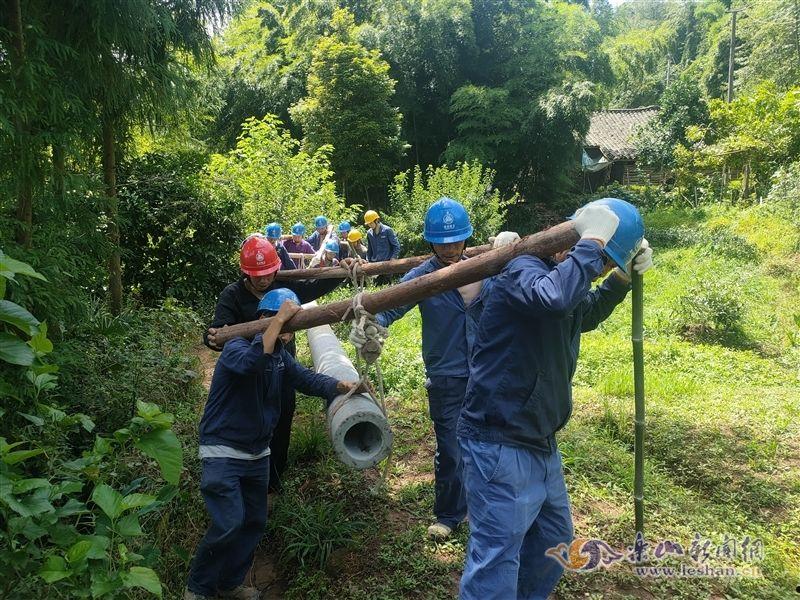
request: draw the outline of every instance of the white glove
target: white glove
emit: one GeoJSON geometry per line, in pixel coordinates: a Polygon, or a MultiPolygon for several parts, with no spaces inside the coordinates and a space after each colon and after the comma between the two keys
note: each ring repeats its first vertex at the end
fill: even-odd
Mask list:
{"type": "Polygon", "coordinates": [[[653,251],[648,242],[644,237],[642,241],[639,253],[632,259],[632,268],[641,275],[653,267],[653,258],[652,260],[653,251]]]}
{"type": "Polygon", "coordinates": [[[619,224],[619,219],[615,213],[607,206],[596,204],[590,204],[578,210],[573,221],[573,226],[582,239],[589,238],[602,241],[605,246],[613,236],[616,231],[619,224]]]}
{"type": "MultiPolygon", "coordinates": [[[[653,266],[652,256],[653,252],[647,240],[643,237],[640,250],[632,260],[631,268],[641,275],[653,266]]],[[[627,283],[630,283],[631,279],[629,275],[619,267],[615,267],[614,271],[618,277],[627,283]]]]}
{"type": "Polygon", "coordinates": [[[365,319],[355,318],[352,323],[350,332],[348,337],[351,343],[359,350],[365,346],[368,340],[380,335],[386,331],[383,327],[379,325],[375,316],[365,312],[365,319]]]}
{"type": "Polygon", "coordinates": [[[498,233],[493,242],[493,247],[494,249],[513,244],[514,243],[521,239],[518,233],[510,231],[503,231],[498,233]]]}

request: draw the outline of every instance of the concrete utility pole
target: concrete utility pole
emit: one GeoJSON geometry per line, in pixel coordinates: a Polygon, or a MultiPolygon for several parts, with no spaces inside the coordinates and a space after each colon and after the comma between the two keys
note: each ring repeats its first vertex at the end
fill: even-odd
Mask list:
{"type": "Polygon", "coordinates": [[[732,15],[731,22],[731,30],[729,54],[728,76],[727,101],[729,104],[733,99],[734,69],[736,38],[736,25],[737,13],[743,9],[732,9],[727,12],[732,15]]]}

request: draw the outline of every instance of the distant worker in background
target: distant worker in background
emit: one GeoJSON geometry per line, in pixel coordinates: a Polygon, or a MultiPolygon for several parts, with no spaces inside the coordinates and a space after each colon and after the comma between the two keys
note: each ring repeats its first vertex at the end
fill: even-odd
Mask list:
{"type": "Polygon", "coordinates": [[[338,241],[334,239],[330,239],[324,243],[323,251],[314,256],[309,265],[309,268],[320,267],[333,267],[338,266],[340,262],[338,258],[339,254],[340,246],[338,241]]]}
{"type": "Polygon", "coordinates": [[[297,268],[294,262],[291,258],[282,241],[282,228],[280,224],[274,222],[269,224],[265,228],[265,233],[268,240],[274,247],[281,261],[281,268],[287,270],[292,270],[297,268]]]}
{"type": "Polygon", "coordinates": [[[595,329],[629,293],[631,268],[642,274],[652,266],[652,251],[643,236],[644,227],[637,209],[623,200],[606,199],[592,202],[575,213],[573,222],[580,239],[572,249],[548,260],[524,254],[511,260],[496,277],[492,294],[484,306],[471,357],[470,376],[457,428],[464,465],[464,481],[471,530],[460,588],[461,600],[547,599],[564,571],[547,550],[569,547],[574,534],[561,457],[554,435],[567,424],[572,410],[571,384],[579,353],[581,333],[595,329]],[[614,269],[612,274],[592,291],[592,281],[614,269]]]}
{"type": "Polygon", "coordinates": [[[351,256],[354,258],[366,259],[367,249],[363,242],[363,237],[362,232],[356,229],[352,229],[347,235],[347,241],[352,253],[351,256]]]}
{"type": "Polygon", "coordinates": [[[347,221],[342,221],[338,226],[338,234],[339,250],[338,259],[341,260],[347,258],[355,258],[357,257],[350,247],[348,243],[347,237],[352,228],[351,224],[347,221]]]}
{"type": "MultiPolygon", "coordinates": [[[[369,229],[367,233],[367,261],[372,262],[380,262],[398,258],[401,250],[400,244],[396,235],[393,229],[382,223],[379,214],[373,210],[369,210],[365,213],[364,220],[369,229]]],[[[381,275],[376,278],[376,283],[391,283],[393,279],[393,275],[381,275]]]]}
{"type": "Polygon", "coordinates": [[[314,221],[315,231],[311,234],[307,240],[314,250],[315,252],[318,251],[328,236],[329,232],[329,226],[328,219],[324,216],[317,216],[314,221]]]}
{"type": "MultiPolygon", "coordinates": [[[[306,230],[305,226],[301,223],[298,222],[291,228],[292,234],[291,238],[283,242],[284,247],[289,253],[296,254],[303,254],[312,255],[315,253],[315,249],[304,238],[306,230]]],[[[299,261],[294,264],[299,265],[299,261]]]]}

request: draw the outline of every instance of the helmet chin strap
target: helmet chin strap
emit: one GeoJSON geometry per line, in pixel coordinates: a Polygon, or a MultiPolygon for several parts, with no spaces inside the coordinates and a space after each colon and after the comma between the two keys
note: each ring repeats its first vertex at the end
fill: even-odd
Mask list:
{"type": "MultiPolygon", "coordinates": [[[[430,248],[432,252],[439,262],[444,265],[448,264],[435,250],[434,244],[429,243],[430,248]]],[[[467,246],[465,241],[460,255],[459,260],[465,255],[466,248],[467,246]]]]}

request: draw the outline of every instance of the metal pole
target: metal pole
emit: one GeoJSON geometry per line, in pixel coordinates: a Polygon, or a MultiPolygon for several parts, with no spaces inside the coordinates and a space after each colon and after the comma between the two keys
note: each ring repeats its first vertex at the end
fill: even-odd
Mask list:
{"type": "Polygon", "coordinates": [[[642,275],[632,271],[632,338],[634,370],[635,413],[635,427],[634,450],[635,459],[634,470],[634,496],[635,524],[636,532],[644,535],[644,444],[645,422],[644,369],[643,342],[643,284],[642,275]]]}

